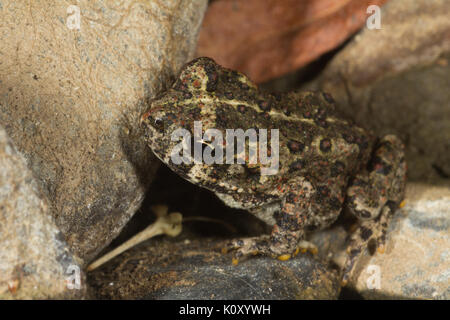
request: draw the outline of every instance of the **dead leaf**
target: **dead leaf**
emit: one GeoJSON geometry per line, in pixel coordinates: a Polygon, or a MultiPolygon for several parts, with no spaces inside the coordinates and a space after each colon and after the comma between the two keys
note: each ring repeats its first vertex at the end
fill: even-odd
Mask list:
{"type": "Polygon", "coordinates": [[[326,52],[335,48],[362,27],[369,16],[366,12],[369,5],[382,5],[388,0],[283,0],[217,0],[210,4],[203,22],[197,48],[197,55],[211,57],[224,66],[243,72],[256,82],[260,83],[293,71],[307,64],[326,52]]]}

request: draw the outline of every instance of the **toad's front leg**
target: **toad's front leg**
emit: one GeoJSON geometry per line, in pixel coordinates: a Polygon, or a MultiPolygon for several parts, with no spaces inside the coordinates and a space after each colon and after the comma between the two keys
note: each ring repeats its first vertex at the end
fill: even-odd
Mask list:
{"type": "Polygon", "coordinates": [[[303,251],[308,250],[314,253],[317,251],[316,247],[304,240],[304,231],[306,227],[310,226],[314,227],[321,223],[331,224],[337,217],[341,209],[344,198],[343,194],[336,189],[334,191],[329,189],[326,184],[313,186],[314,185],[302,177],[283,187],[285,196],[282,202],[281,209],[274,216],[276,222],[270,235],[243,239],[236,239],[229,243],[226,251],[235,249],[233,261],[235,263],[244,257],[259,254],[270,256],[282,260],[286,260],[294,256],[301,250],[303,251]]]}

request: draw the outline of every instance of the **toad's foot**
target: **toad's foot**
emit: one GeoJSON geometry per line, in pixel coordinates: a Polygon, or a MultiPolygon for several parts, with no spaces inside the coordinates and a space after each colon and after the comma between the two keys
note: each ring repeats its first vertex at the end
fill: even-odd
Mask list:
{"type": "Polygon", "coordinates": [[[294,245],[287,245],[281,246],[274,243],[269,235],[265,235],[263,236],[232,240],[222,251],[224,254],[230,251],[234,251],[232,263],[236,265],[241,260],[247,257],[257,255],[263,255],[272,257],[282,261],[286,261],[295,256],[300,252],[304,253],[308,251],[315,255],[318,251],[317,247],[311,243],[303,240],[294,245]]]}

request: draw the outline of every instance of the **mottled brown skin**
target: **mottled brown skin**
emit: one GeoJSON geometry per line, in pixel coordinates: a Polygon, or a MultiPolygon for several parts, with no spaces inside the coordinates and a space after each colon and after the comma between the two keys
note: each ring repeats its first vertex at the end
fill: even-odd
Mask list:
{"type": "Polygon", "coordinates": [[[344,207],[363,221],[361,229],[352,236],[349,258],[345,268],[346,274],[350,274],[356,258],[373,235],[382,244],[389,216],[403,198],[406,168],[402,144],[395,136],[389,135],[380,140],[351,122],[337,116],[331,95],[319,92],[293,92],[285,94],[263,94],[244,74],[221,67],[209,58],[198,58],[185,65],[173,87],[152,102],[150,109],[141,118],[146,127],[146,139],[153,152],[176,173],[193,183],[211,190],[229,206],[249,210],[273,225],[272,235],[233,241],[229,248],[236,249],[235,257],[239,258],[257,253],[286,258],[293,255],[307,232],[329,227],[336,219],[344,207]],[[170,158],[172,148],[180,142],[171,140],[171,132],[183,127],[193,133],[193,121],[202,121],[203,131],[212,128],[221,130],[225,138],[225,129],[279,129],[279,169],[276,175],[261,175],[260,165],[246,164],[191,164],[175,165],[170,158]]]}

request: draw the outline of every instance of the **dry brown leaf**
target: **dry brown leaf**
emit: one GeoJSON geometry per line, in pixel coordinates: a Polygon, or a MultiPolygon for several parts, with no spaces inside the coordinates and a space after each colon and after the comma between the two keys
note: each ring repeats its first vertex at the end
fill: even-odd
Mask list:
{"type": "Polygon", "coordinates": [[[290,72],[303,66],[312,61],[324,53],[337,47],[360,28],[369,16],[366,12],[369,5],[383,5],[388,0],[306,0],[302,1],[294,0],[217,0],[210,4],[201,29],[197,51],[197,56],[209,56],[224,66],[244,72],[253,80],[257,82],[263,82],[290,72]]]}

